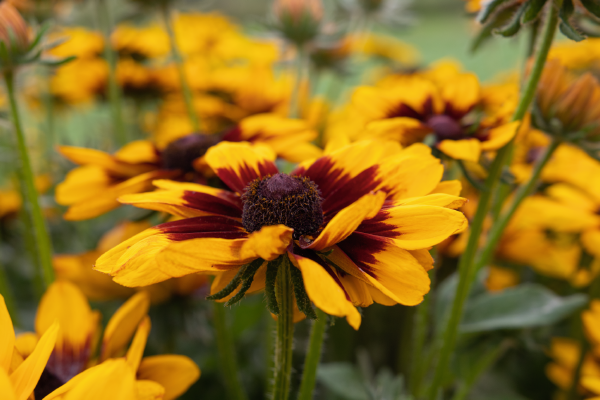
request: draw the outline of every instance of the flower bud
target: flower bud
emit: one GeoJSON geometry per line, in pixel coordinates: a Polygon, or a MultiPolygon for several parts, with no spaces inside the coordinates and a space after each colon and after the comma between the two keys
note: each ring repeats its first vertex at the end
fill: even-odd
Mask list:
{"type": "Polygon", "coordinates": [[[274,13],[278,21],[278,28],[284,37],[298,46],[301,46],[314,39],[319,32],[319,28],[323,15],[323,8],[321,0],[276,0],[274,4],[274,13]]]}
{"type": "Polygon", "coordinates": [[[3,42],[9,52],[15,52],[22,53],[26,51],[30,43],[29,30],[27,25],[15,7],[6,1],[0,2],[0,42],[3,42]]]}

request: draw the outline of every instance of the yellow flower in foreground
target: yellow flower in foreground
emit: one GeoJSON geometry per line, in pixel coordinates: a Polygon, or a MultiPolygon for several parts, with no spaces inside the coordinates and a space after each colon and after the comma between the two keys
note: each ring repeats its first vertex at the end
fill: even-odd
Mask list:
{"type": "Polygon", "coordinates": [[[49,288],[40,302],[35,323],[36,333],[26,333],[17,337],[16,346],[22,355],[28,354],[37,342],[41,343],[53,321],[59,321],[61,328],[56,339],[56,347],[48,362],[44,384],[40,386],[40,391],[44,390],[43,395],[54,393],[48,398],[63,398],[57,396],[74,391],[78,393],[81,380],[89,376],[88,368],[124,356],[137,381],[133,382],[136,392],[152,394],[168,400],[173,399],[185,392],[199,377],[200,372],[196,365],[187,357],[175,355],[164,355],[142,358],[143,353],[150,328],[150,321],[147,315],[149,304],[149,296],[143,291],[132,297],[117,310],[108,323],[100,340],[100,314],[92,310],[82,292],[73,284],[63,281],[56,281],[49,288]],[[125,346],[131,341],[128,351],[125,346]]]}
{"type": "Polygon", "coordinates": [[[2,295],[0,295],[0,392],[3,400],[25,400],[31,397],[46,366],[55,344],[59,330],[58,322],[53,322],[38,342],[25,357],[15,348],[15,332],[2,295]]]}
{"type": "Polygon", "coordinates": [[[464,199],[443,192],[456,192],[456,182],[441,182],[443,167],[426,146],[418,144],[402,150],[397,143],[363,141],[343,148],[299,167],[289,174],[280,173],[273,162],[247,143],[221,143],[207,151],[206,162],[231,191],[195,184],[160,181],[154,183],[164,190],[122,197],[120,201],[140,207],[168,212],[183,219],[151,228],[124,242],[99,258],[94,268],[113,276],[115,281],[126,286],[145,286],[171,278],[198,272],[218,274],[212,288],[213,295],[228,287],[232,289],[220,299],[229,300],[240,283],[238,272],[244,268],[244,287],[234,295],[239,299],[246,293],[262,290],[277,264],[268,263],[282,256],[290,259],[296,284],[298,308],[305,313],[310,313],[310,302],[329,314],[346,318],[355,329],[360,325],[360,315],[354,306],[367,306],[373,303],[416,305],[430,289],[427,271],[434,266],[427,249],[465,228],[467,219],[455,209],[464,203],[464,199]]]}
{"type": "Polygon", "coordinates": [[[59,204],[71,206],[65,215],[65,219],[76,220],[92,218],[116,208],[121,204],[116,200],[119,196],[147,191],[152,188],[151,182],[156,179],[165,178],[204,183],[214,174],[205,165],[202,159],[208,148],[222,140],[237,141],[245,141],[261,146],[272,160],[277,154],[285,159],[296,162],[319,156],[322,151],[309,142],[317,138],[317,132],[309,127],[305,121],[284,118],[274,115],[265,114],[252,117],[242,121],[239,126],[222,135],[187,134],[182,137],[157,138],[157,143],[165,147],[158,146],[149,141],[138,141],[130,143],[113,155],[91,149],[63,146],[58,149],[66,158],[82,166],[70,172],[63,183],[57,186],[56,199],[59,204]]]}

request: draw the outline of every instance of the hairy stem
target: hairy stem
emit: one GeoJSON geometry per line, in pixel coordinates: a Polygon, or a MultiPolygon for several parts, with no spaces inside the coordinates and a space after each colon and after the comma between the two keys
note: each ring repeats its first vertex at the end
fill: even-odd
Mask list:
{"type": "Polygon", "coordinates": [[[280,260],[279,269],[276,282],[276,294],[280,312],[278,317],[277,324],[275,350],[274,379],[271,393],[273,400],[287,400],[289,395],[291,378],[292,356],[293,334],[294,329],[293,316],[293,306],[294,302],[293,291],[290,268],[290,262],[287,255],[281,255],[280,260]]]}
{"type": "Polygon", "coordinates": [[[312,400],[314,388],[315,388],[317,371],[321,356],[325,334],[327,327],[327,316],[324,312],[317,308],[316,311],[317,319],[313,321],[310,335],[310,339],[306,356],[301,384],[299,393],[298,400],[312,400]]]}

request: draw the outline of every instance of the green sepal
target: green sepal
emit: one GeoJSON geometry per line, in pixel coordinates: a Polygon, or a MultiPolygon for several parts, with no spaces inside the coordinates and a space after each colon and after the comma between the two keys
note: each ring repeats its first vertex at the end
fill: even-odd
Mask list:
{"type": "Polygon", "coordinates": [[[27,51],[31,51],[39,45],[42,39],[43,38],[50,27],[50,23],[44,23],[41,27],[40,29],[33,40],[30,44],[27,50],[27,51]]]}
{"type": "Polygon", "coordinates": [[[597,1],[599,0],[580,0],[582,5],[593,15],[596,17],[600,18],[600,2],[597,1]]]}
{"type": "Polygon", "coordinates": [[[561,21],[559,27],[561,33],[570,39],[578,42],[584,40],[585,36],[578,32],[576,28],[570,23],[569,19],[573,15],[575,8],[572,0],[564,0],[560,11],[559,16],[561,21]]]}
{"type": "Polygon", "coordinates": [[[533,21],[538,18],[539,15],[547,1],[548,0],[530,0],[527,4],[527,6],[522,16],[521,20],[522,24],[526,24],[533,21]]]}
{"type": "Polygon", "coordinates": [[[237,273],[231,281],[220,291],[212,295],[206,297],[207,300],[220,300],[232,293],[236,288],[240,285],[242,278],[244,272],[248,265],[244,265],[239,269],[237,273]]]}
{"type": "Polygon", "coordinates": [[[482,6],[482,8],[478,14],[476,20],[481,23],[485,23],[493,13],[501,4],[506,2],[508,0],[494,0],[490,2],[485,6],[482,6]]]}
{"type": "Polygon", "coordinates": [[[297,305],[299,310],[305,314],[307,318],[313,320],[317,319],[316,314],[311,304],[311,301],[306,292],[302,275],[301,271],[296,267],[294,265],[290,265],[290,269],[293,286],[297,305]]]}
{"type": "Polygon", "coordinates": [[[266,301],[267,305],[267,309],[274,315],[279,315],[279,309],[277,300],[276,296],[275,285],[280,262],[282,262],[278,259],[268,262],[267,267],[266,273],[265,294],[266,301]]]}
{"type": "Polygon", "coordinates": [[[521,18],[528,6],[528,3],[525,3],[519,7],[514,15],[510,21],[507,25],[493,31],[493,33],[501,35],[505,37],[511,37],[517,34],[521,27],[521,18]]]}
{"type": "Polygon", "coordinates": [[[54,67],[61,66],[70,62],[78,58],[75,56],[70,56],[60,59],[53,60],[45,59],[41,59],[40,62],[41,64],[54,67]]]}
{"type": "Polygon", "coordinates": [[[263,264],[265,260],[258,258],[247,265],[241,277],[242,283],[241,287],[237,294],[230,299],[225,303],[225,306],[230,306],[235,304],[241,300],[249,289],[253,281],[254,276],[257,271],[263,264]]]}

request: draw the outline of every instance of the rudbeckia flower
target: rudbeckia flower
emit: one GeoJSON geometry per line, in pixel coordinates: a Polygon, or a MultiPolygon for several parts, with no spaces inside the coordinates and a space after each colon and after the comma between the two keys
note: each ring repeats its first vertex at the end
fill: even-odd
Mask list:
{"type": "Polygon", "coordinates": [[[443,153],[454,159],[477,162],[482,152],[499,150],[515,136],[520,122],[503,123],[502,118],[506,115],[494,116],[487,115],[484,111],[484,100],[477,77],[470,73],[449,73],[444,66],[424,72],[388,79],[374,87],[360,87],[355,90],[351,103],[344,112],[337,116],[328,132],[328,138],[334,138],[338,135],[348,135],[351,140],[370,138],[382,138],[396,140],[405,145],[423,141],[427,136],[431,135],[433,145],[443,153]]]}
{"type": "Polygon", "coordinates": [[[0,295],[0,392],[2,399],[11,400],[27,400],[32,396],[45,369],[55,344],[59,330],[58,322],[53,322],[38,342],[25,357],[15,347],[15,334],[12,322],[2,295],[0,295]]]}
{"type": "MultiPolygon", "coordinates": [[[[546,366],[546,374],[551,381],[560,389],[564,391],[569,390],[573,381],[574,371],[577,366],[581,351],[581,347],[579,342],[575,340],[566,338],[553,338],[548,352],[553,361],[546,366]]],[[[585,356],[581,371],[581,377],[588,379],[596,379],[600,378],[600,365],[596,360],[593,353],[589,352],[585,356]]],[[[582,378],[581,383],[584,383],[582,378]]]]}
{"type": "MultiPolygon", "coordinates": [[[[66,146],[62,146],[58,149],[66,158],[82,166],[70,172],[63,183],[58,185],[56,191],[56,199],[59,204],[71,206],[64,217],[70,220],[79,220],[92,218],[116,208],[121,204],[116,199],[121,195],[144,192],[152,188],[151,182],[156,179],[165,178],[205,182],[212,174],[201,159],[209,147],[222,140],[239,141],[247,141],[261,146],[272,160],[276,157],[271,148],[285,159],[296,162],[316,157],[320,154],[320,150],[309,142],[317,137],[317,132],[312,129],[303,121],[284,118],[273,115],[261,115],[244,120],[235,128],[221,135],[189,134],[183,137],[173,138],[160,148],[150,141],[138,141],[130,143],[113,155],[97,150],[66,146]]],[[[160,140],[161,145],[167,140],[160,140]]]]}
{"type": "Polygon", "coordinates": [[[367,306],[373,303],[416,305],[430,289],[427,271],[434,266],[427,249],[466,227],[466,220],[461,213],[452,209],[461,206],[465,199],[440,192],[455,185],[440,182],[444,169],[426,146],[417,144],[402,150],[396,143],[363,141],[343,148],[299,167],[289,174],[281,173],[272,161],[247,143],[221,143],[207,151],[206,162],[231,191],[195,184],[161,181],[155,182],[161,191],[121,197],[122,202],[144,208],[168,212],[182,219],[151,228],[122,243],[98,259],[94,269],[113,275],[115,281],[126,286],[145,286],[171,278],[198,272],[217,274],[211,292],[220,300],[239,300],[245,293],[266,289],[268,296],[277,273],[277,260],[291,260],[298,308],[308,315],[311,311],[310,301],[328,314],[343,317],[356,329],[361,317],[354,306],[367,306]],[[234,293],[241,283],[243,288],[234,293]]]}
{"type": "Polygon", "coordinates": [[[162,355],[141,359],[150,329],[150,319],[146,316],[150,303],[148,293],[140,292],[133,296],[118,309],[109,321],[100,340],[100,313],[92,310],[82,292],[74,285],[65,281],[56,281],[49,288],[40,302],[35,323],[36,332],[19,335],[16,340],[16,347],[22,355],[27,355],[37,343],[41,343],[53,321],[59,321],[61,327],[56,340],[56,346],[49,360],[44,374],[37,388],[40,398],[51,392],[55,397],[71,390],[81,378],[78,374],[87,374],[89,368],[124,355],[138,381],[133,383],[137,391],[141,393],[145,391],[157,395],[164,395],[164,399],[173,399],[187,390],[190,385],[198,379],[200,373],[196,365],[187,357],[175,355],[162,355]],[[133,341],[126,352],[125,348],[133,336],[133,341]]]}

